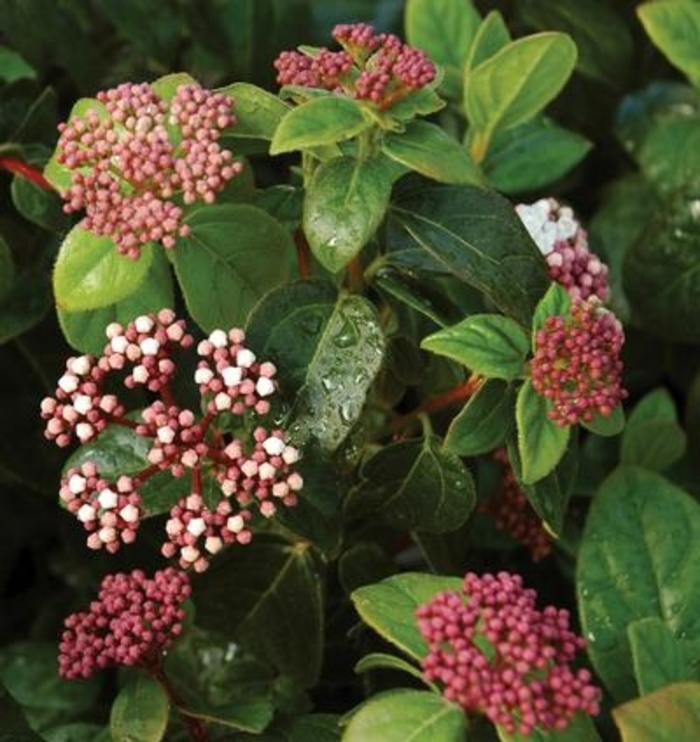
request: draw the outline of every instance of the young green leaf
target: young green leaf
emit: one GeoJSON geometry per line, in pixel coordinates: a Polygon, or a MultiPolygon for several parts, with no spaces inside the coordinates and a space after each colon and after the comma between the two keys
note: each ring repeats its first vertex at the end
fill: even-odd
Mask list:
{"type": "Polygon", "coordinates": [[[522,470],[522,480],[524,484],[534,484],[549,474],[557,465],[566,451],[570,436],[570,427],[563,427],[552,421],[547,414],[547,401],[535,391],[529,378],[520,388],[516,402],[516,416],[518,448],[522,470]]]}
{"type": "Polygon", "coordinates": [[[456,325],[442,329],[422,340],[421,347],[434,353],[452,358],[479,375],[507,380],[514,379],[523,373],[525,360],[530,348],[529,337],[518,323],[507,317],[495,314],[476,314],[468,317],[456,325]]]}
{"type": "Polygon", "coordinates": [[[225,134],[234,138],[256,138],[268,140],[272,139],[282,119],[291,110],[290,106],[275,95],[255,85],[244,82],[237,82],[222,88],[218,88],[216,92],[230,97],[233,101],[236,124],[225,134]]]}
{"type": "Polygon", "coordinates": [[[511,41],[511,36],[500,11],[495,10],[489,12],[478,27],[466,62],[465,69],[466,74],[473,69],[488,59],[505,46],[511,41]]]}
{"type": "Polygon", "coordinates": [[[532,342],[534,348],[535,342],[535,336],[538,331],[544,328],[547,318],[551,316],[568,316],[571,305],[571,297],[567,290],[557,282],[552,282],[547,291],[538,304],[535,310],[532,323],[533,331],[532,342]]]}
{"type": "Polygon", "coordinates": [[[273,155],[325,145],[335,144],[339,142],[356,136],[371,125],[371,121],[364,113],[360,105],[350,98],[336,96],[313,99],[287,112],[280,122],[275,132],[270,145],[270,154],[273,155]]]}
{"type": "Polygon", "coordinates": [[[625,416],[622,404],[618,404],[608,416],[604,416],[596,411],[592,420],[587,422],[583,420],[581,423],[582,427],[598,435],[610,437],[617,435],[622,432],[625,427],[625,416]]]}
{"type": "Polygon", "coordinates": [[[623,466],[617,468],[604,482],[595,497],[587,518],[577,566],[577,589],[578,603],[590,658],[603,681],[616,700],[625,701],[638,696],[638,690],[627,629],[632,622],[649,617],[659,617],[676,638],[691,642],[700,641],[700,604],[697,593],[690,589],[696,578],[696,565],[700,556],[700,507],[692,497],[659,475],[639,468],[623,466]]]}
{"type": "Polygon", "coordinates": [[[379,160],[360,160],[348,156],[332,159],[317,168],[309,184],[304,201],[303,216],[304,231],[314,255],[329,272],[339,272],[357,255],[373,236],[384,217],[388,204],[391,191],[391,179],[379,160]]]}
{"type": "Polygon", "coordinates": [[[122,688],[112,706],[110,717],[110,729],[113,739],[137,742],[160,742],[164,737],[168,722],[169,710],[169,702],[167,694],[159,682],[144,674],[140,674],[122,688]]]}
{"type": "Polygon", "coordinates": [[[66,236],[59,251],[53,275],[53,285],[57,306],[64,311],[83,311],[102,308],[126,298],[137,290],[143,282],[154,258],[155,245],[148,243],[141,248],[141,256],[137,259],[131,259],[119,254],[113,241],[108,237],[99,237],[77,225],[66,236]]]}

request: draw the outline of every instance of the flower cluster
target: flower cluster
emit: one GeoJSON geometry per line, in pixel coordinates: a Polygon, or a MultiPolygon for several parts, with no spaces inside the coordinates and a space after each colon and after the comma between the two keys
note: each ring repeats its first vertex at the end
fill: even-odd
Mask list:
{"type": "Polygon", "coordinates": [[[518,483],[510,463],[505,448],[494,451],[493,458],[505,469],[496,495],[483,505],[481,510],[491,515],[498,529],[506,533],[529,550],[533,561],[538,562],[552,552],[552,538],[543,526],[541,520],[530,504],[525,494],[518,483]]]}
{"type": "Polygon", "coordinates": [[[150,513],[143,486],[151,476],[164,471],[177,478],[191,476],[190,494],[183,498],[181,486],[173,497],[162,553],[177,558],[182,568],[206,569],[212,556],[228,543],[249,543],[252,534],[247,525],[255,508],[265,519],[273,516],[279,506],[294,506],[304,481],[295,467],[301,453],[289,443],[284,429],[265,427],[261,418],[270,411],[270,399],[276,390],[276,368],[271,362],[260,362],[246,345],[243,330],[216,330],[198,344],[199,363],[192,381],[201,395],[202,414],[176,404],[171,387],[177,368],[175,353],[191,347],[195,343],[184,322],[167,309],[155,315],[142,315],[125,327],[115,322],[106,329],[108,341],[100,358],[85,356],[68,360],[66,373],[60,378],[55,397],[46,398],[41,405],[46,437],[65,447],[74,435],[83,443],[97,437],[109,424],[123,426],[149,443],[141,471],[123,472],[114,485],[100,475],[96,463],[88,461],[67,471],[61,485],[60,499],[89,532],[88,547],[115,552],[122,544],[134,541],[141,519],[150,513]],[[134,415],[127,416],[125,406],[115,394],[104,394],[104,385],[117,372],[128,390],[139,386],[160,397],[134,415]]]}
{"type": "Polygon", "coordinates": [[[614,314],[604,309],[599,302],[573,299],[569,316],[550,316],[535,336],[535,351],[531,363],[532,384],[536,392],[551,402],[549,417],[561,426],[591,421],[596,413],[606,418],[628,394],[622,386],[623,367],[620,355],[624,340],[624,333],[621,324],[614,314]]]}
{"type": "Polygon", "coordinates": [[[278,73],[277,80],[280,85],[291,85],[323,89],[371,102],[381,109],[387,109],[410,93],[427,85],[435,79],[436,68],[423,51],[407,46],[395,35],[386,33],[376,34],[370,26],[361,23],[337,25],[333,31],[333,37],[344,49],[335,53],[323,47],[313,56],[294,51],[283,51],[273,63],[278,73]]]}
{"type": "Polygon", "coordinates": [[[463,595],[456,592],[440,593],[416,611],[419,628],[428,645],[428,653],[422,663],[425,679],[441,683],[445,697],[461,706],[465,711],[483,714],[508,733],[527,735],[536,727],[548,729],[564,729],[577,712],[593,715],[599,712],[600,692],[592,683],[590,671],[571,667],[578,650],[584,647],[584,640],[570,630],[568,611],[551,606],[539,611],[535,605],[536,593],[524,587],[520,576],[502,572],[496,575],[467,573],[463,583],[463,595]]]}
{"type": "Polygon", "coordinates": [[[71,172],[71,183],[66,192],[64,210],[69,213],[85,210],[82,226],[97,235],[111,237],[120,253],[137,259],[144,243],[158,242],[167,248],[174,247],[177,238],[189,234],[189,228],[183,221],[182,205],[202,201],[210,204],[229,180],[241,170],[241,164],[234,161],[231,152],[220,147],[218,140],[221,132],[235,123],[231,98],[203,89],[195,83],[179,85],[170,103],[163,100],[149,84],[124,83],[113,89],[99,92],[95,106],[59,126],[57,161],[71,172]]]}
{"type": "Polygon", "coordinates": [[[66,679],[87,678],[96,671],[111,665],[146,666],[158,661],[158,657],[181,633],[185,612],[181,606],[190,597],[191,589],[188,575],[170,567],[156,572],[150,579],[140,570],[109,575],[103,579],[97,600],[91,603],[88,611],[72,614],[65,619],[65,628],[59,646],[59,673],[66,679]]]}
{"type": "Polygon", "coordinates": [[[609,295],[608,276],[608,268],[589,248],[587,234],[575,217],[572,208],[562,205],[552,197],[541,199],[530,205],[518,204],[515,209],[530,235],[545,257],[551,278],[566,288],[572,297],[586,299],[596,296],[600,301],[605,302],[609,295]]]}

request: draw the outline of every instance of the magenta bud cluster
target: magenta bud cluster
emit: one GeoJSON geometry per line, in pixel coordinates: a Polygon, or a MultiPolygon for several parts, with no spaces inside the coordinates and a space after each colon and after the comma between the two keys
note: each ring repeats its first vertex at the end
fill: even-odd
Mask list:
{"type": "Polygon", "coordinates": [[[333,31],[333,37],[342,47],[342,51],[331,51],[324,47],[310,55],[294,51],[283,51],[274,62],[278,84],[324,89],[360,100],[369,101],[380,109],[387,109],[409,94],[433,82],[436,74],[436,68],[424,52],[403,43],[396,35],[385,33],[376,34],[371,26],[362,23],[337,25],[333,31]]]}
{"type": "Polygon", "coordinates": [[[174,568],[170,567],[156,572],[150,579],[140,570],[109,575],[103,579],[97,599],[92,602],[87,611],[69,615],[65,620],[65,628],[59,646],[59,674],[66,679],[88,678],[96,671],[115,665],[151,667],[158,664],[161,655],[181,633],[185,614],[182,604],[190,597],[191,587],[188,575],[174,568]]]}
{"type": "Polygon", "coordinates": [[[585,641],[569,629],[569,612],[549,605],[542,610],[536,608],[536,591],[524,587],[521,576],[503,572],[494,575],[467,573],[461,591],[441,592],[417,610],[418,627],[429,649],[422,663],[424,679],[440,684],[444,697],[461,706],[466,712],[482,714],[509,734],[527,735],[536,728],[565,729],[576,713],[595,715],[599,712],[601,694],[587,669],[571,667],[585,641]]]}
{"type": "Polygon", "coordinates": [[[550,197],[541,199],[532,204],[519,204],[515,207],[517,213],[546,260],[550,278],[566,288],[572,297],[586,300],[595,296],[602,302],[607,301],[609,294],[609,269],[589,248],[587,233],[576,218],[572,209],[568,206],[560,204],[556,199],[550,197]]]}
{"type": "Polygon", "coordinates": [[[529,550],[532,560],[538,562],[550,554],[553,547],[552,538],[543,525],[541,520],[531,505],[517,481],[505,448],[500,448],[493,452],[493,459],[503,467],[503,474],[498,488],[494,496],[481,506],[481,511],[491,515],[497,528],[508,535],[529,550]]]}
{"type": "Polygon", "coordinates": [[[81,226],[97,235],[111,238],[121,254],[137,259],[144,244],[154,242],[171,249],[179,238],[189,235],[189,227],[184,221],[183,206],[199,202],[212,203],[228,181],[241,171],[241,164],[235,161],[231,152],[222,148],[218,142],[221,132],[235,124],[231,98],[206,90],[195,83],[179,85],[170,101],[165,101],[150,84],[124,83],[113,89],[99,92],[94,106],[59,125],[57,161],[71,172],[71,182],[64,194],[66,213],[86,211],[81,226]]]}
{"type": "Polygon", "coordinates": [[[613,313],[603,308],[597,300],[585,301],[573,299],[568,316],[548,316],[543,327],[535,333],[535,349],[531,364],[532,383],[535,391],[550,402],[549,417],[561,426],[567,426],[582,422],[591,422],[596,414],[607,418],[628,395],[622,384],[623,365],[620,354],[624,343],[624,332],[621,324],[613,313]]]}
{"type": "Polygon", "coordinates": [[[265,518],[271,518],[280,506],[295,506],[304,480],[295,467],[301,456],[281,427],[265,427],[263,417],[271,411],[270,400],[277,390],[275,364],[260,360],[246,345],[242,329],[215,330],[195,347],[200,359],[191,382],[200,396],[199,412],[176,404],[171,382],[175,379],[180,353],[195,344],[184,323],[169,308],[154,314],[140,316],[126,326],[114,322],[106,328],[107,342],[101,357],[84,356],[69,359],[66,372],[59,381],[56,396],[43,399],[40,412],[46,421],[45,436],[64,447],[75,437],[82,443],[93,442],[108,425],[125,427],[148,443],[142,471],[121,472],[113,484],[101,475],[95,462],[87,461],[66,471],[60,490],[60,499],[89,532],[88,547],[113,551],[134,540],[141,520],[150,514],[144,487],[149,478],[163,471],[176,478],[190,476],[189,494],[183,498],[181,486],[173,499],[162,552],[167,557],[176,557],[181,568],[202,571],[208,567],[210,558],[228,543],[249,543],[252,533],[248,525],[254,509],[265,518]],[[126,389],[141,387],[159,398],[130,415],[116,394],[105,395],[103,386],[117,373],[126,389]]]}

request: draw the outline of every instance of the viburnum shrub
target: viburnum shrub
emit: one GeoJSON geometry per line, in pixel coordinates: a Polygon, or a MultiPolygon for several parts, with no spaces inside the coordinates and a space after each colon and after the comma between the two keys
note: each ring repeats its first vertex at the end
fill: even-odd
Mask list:
{"type": "Polygon", "coordinates": [[[700,738],[698,442],[700,438],[700,283],[700,6],[696,0],[485,2],[467,0],[231,2],[60,3],[49,13],[38,0],[25,0],[0,13],[0,337],[3,373],[0,486],[4,495],[0,728],[9,740],[125,741],[480,742],[695,741],[700,738]]]}

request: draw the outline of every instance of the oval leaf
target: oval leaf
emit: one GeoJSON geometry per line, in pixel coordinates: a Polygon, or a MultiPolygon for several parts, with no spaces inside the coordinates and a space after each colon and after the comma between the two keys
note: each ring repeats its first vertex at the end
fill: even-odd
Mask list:
{"type": "Polygon", "coordinates": [[[333,95],[312,99],[299,106],[288,111],[277,127],[270,145],[270,154],[275,155],[283,153],[337,143],[355,136],[370,126],[371,122],[364,114],[357,102],[350,98],[333,95]]]}
{"type": "Polygon", "coordinates": [[[464,742],[466,730],[466,718],[460,707],[429,691],[397,690],[377,695],[365,703],[353,715],[343,734],[343,742],[433,742],[438,739],[442,742],[464,742]]]}
{"type": "Polygon", "coordinates": [[[693,641],[700,639],[700,605],[697,591],[690,589],[696,579],[696,565],[700,557],[700,507],[691,497],[659,475],[634,467],[620,467],[605,481],[593,500],[579,554],[577,577],[578,602],[590,658],[615,699],[625,701],[638,695],[627,629],[632,622],[651,616],[660,618],[677,638],[693,641]]]}
{"type": "Polygon", "coordinates": [[[107,237],[99,237],[77,225],[69,233],[64,240],[59,251],[53,275],[53,286],[57,306],[64,311],[82,311],[101,308],[121,300],[135,292],[143,282],[153,259],[154,246],[150,243],[142,247],[140,257],[135,260],[119,255],[113,241],[107,237]]]}
{"type": "Polygon", "coordinates": [[[290,110],[290,106],[271,93],[250,83],[237,82],[215,91],[233,99],[236,124],[225,134],[234,138],[255,138],[271,140],[281,120],[290,110]]]}
{"type": "Polygon", "coordinates": [[[114,740],[127,740],[131,742],[160,742],[164,737],[168,722],[169,708],[168,696],[159,682],[145,675],[139,675],[122,689],[112,705],[110,717],[110,731],[114,740]]]}
{"type": "Polygon", "coordinates": [[[259,208],[244,204],[222,204],[200,208],[185,219],[191,229],[190,236],[180,239],[172,254],[176,275],[184,294],[189,312],[202,329],[208,332],[218,328],[226,329],[243,325],[252,306],[266,293],[284,280],[288,274],[287,261],[294,249],[290,235],[275,219],[259,208]]]}
{"type": "Polygon", "coordinates": [[[449,357],[466,366],[479,375],[507,380],[511,380],[523,373],[525,359],[530,349],[530,340],[524,330],[513,320],[504,316],[493,314],[475,314],[457,324],[443,329],[423,339],[421,343],[421,347],[437,354],[449,357]]]}
{"type": "Polygon", "coordinates": [[[337,272],[346,266],[370,240],[384,217],[391,192],[391,181],[386,170],[375,160],[360,161],[352,157],[333,158],[317,168],[309,184],[304,201],[303,214],[303,227],[310,246],[316,258],[331,272],[337,272]]]}

